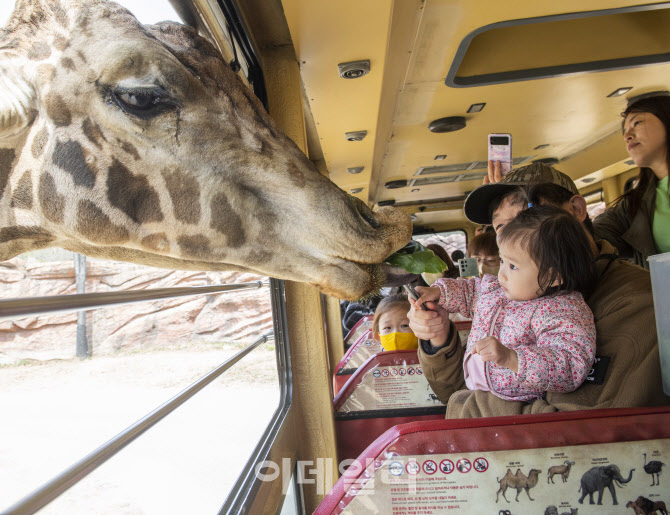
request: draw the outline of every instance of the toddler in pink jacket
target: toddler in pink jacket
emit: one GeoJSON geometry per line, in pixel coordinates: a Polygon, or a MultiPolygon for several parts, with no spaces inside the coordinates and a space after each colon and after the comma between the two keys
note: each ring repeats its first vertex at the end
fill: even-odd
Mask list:
{"type": "Polygon", "coordinates": [[[589,291],[597,277],[592,248],[582,226],[572,215],[555,206],[540,206],[526,209],[501,229],[497,236],[501,263],[498,278],[487,274],[481,279],[438,279],[432,287],[416,288],[422,294],[417,302],[438,301],[448,312],[458,312],[473,319],[463,365],[466,385],[470,389],[487,390],[504,399],[529,401],[543,396],[546,391],[571,392],[578,388],[585,380],[594,362],[596,335],[593,317],[580,292],[589,291]]]}

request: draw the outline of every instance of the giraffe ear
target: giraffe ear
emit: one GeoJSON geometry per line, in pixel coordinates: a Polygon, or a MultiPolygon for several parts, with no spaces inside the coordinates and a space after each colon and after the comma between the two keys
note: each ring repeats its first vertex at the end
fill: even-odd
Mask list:
{"type": "Polygon", "coordinates": [[[0,63],[0,141],[11,138],[19,134],[29,127],[36,114],[35,92],[32,86],[26,79],[22,71],[8,62],[0,63]]]}

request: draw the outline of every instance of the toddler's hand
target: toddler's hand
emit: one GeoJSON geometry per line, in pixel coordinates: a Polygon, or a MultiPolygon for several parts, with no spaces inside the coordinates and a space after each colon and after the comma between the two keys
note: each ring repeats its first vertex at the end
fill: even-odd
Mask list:
{"type": "Polygon", "coordinates": [[[492,361],[498,365],[509,369],[518,374],[518,357],[515,351],[506,347],[495,337],[489,336],[478,341],[471,350],[471,354],[479,354],[483,362],[492,361]]]}
{"type": "Polygon", "coordinates": [[[415,288],[420,295],[416,302],[419,306],[425,302],[438,302],[440,298],[440,289],[437,287],[423,287],[419,286],[415,288]]]}

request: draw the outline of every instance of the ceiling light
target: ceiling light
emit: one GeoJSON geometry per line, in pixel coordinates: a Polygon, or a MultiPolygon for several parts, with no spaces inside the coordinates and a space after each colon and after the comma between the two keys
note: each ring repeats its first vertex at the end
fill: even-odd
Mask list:
{"type": "Polygon", "coordinates": [[[387,206],[391,206],[395,204],[395,199],[390,199],[388,200],[383,200],[378,202],[378,204],[380,207],[387,206]]]}
{"type": "Polygon", "coordinates": [[[448,117],[437,119],[433,121],[429,124],[429,131],[436,133],[443,133],[456,131],[462,129],[466,126],[466,121],[464,117],[460,116],[455,116],[451,117],[448,117]]]}
{"type": "Polygon", "coordinates": [[[476,103],[478,104],[473,104],[468,108],[467,113],[472,113],[481,112],[485,106],[487,104],[485,103],[476,103]]]}
{"type": "Polygon", "coordinates": [[[584,177],[586,178],[582,178],[581,181],[586,184],[593,182],[596,180],[594,177],[584,177]]]}
{"type": "Polygon", "coordinates": [[[418,188],[413,189],[410,191],[413,193],[418,192],[421,190],[418,188]]]}
{"type": "Polygon", "coordinates": [[[353,167],[347,168],[347,172],[350,174],[357,174],[361,173],[364,169],[364,166],[359,166],[357,167],[353,167]]]}
{"type": "Polygon", "coordinates": [[[435,160],[443,160],[448,156],[444,155],[436,155],[434,159],[435,160]]]}
{"type": "Polygon", "coordinates": [[[353,79],[362,77],[370,72],[370,60],[358,60],[360,61],[355,61],[343,63],[339,63],[338,65],[339,77],[347,79],[353,79]]]}
{"type": "Polygon", "coordinates": [[[632,89],[632,87],[622,87],[624,88],[619,88],[614,91],[608,95],[606,96],[609,97],[617,97],[622,95],[626,93],[632,89]]]}
{"type": "Polygon", "coordinates": [[[350,189],[350,193],[353,194],[357,194],[363,191],[364,188],[362,187],[357,187],[359,188],[354,188],[350,189]]]}
{"type": "Polygon", "coordinates": [[[631,159],[626,161],[623,163],[630,166],[634,166],[635,164],[634,160],[631,159]]]}
{"type": "Polygon", "coordinates": [[[546,148],[550,145],[548,144],[541,144],[534,148],[534,150],[538,150],[546,148]]]}
{"type": "Polygon", "coordinates": [[[390,181],[385,183],[385,188],[389,189],[393,189],[402,188],[407,186],[407,180],[402,179],[404,180],[396,180],[390,181]]]}
{"type": "Polygon", "coordinates": [[[413,222],[417,220],[417,218],[416,214],[410,214],[409,216],[411,221],[413,221],[413,222]]]}
{"type": "Polygon", "coordinates": [[[346,132],[345,135],[345,139],[348,141],[362,141],[366,136],[367,135],[367,131],[363,130],[364,131],[358,131],[346,132]]]}

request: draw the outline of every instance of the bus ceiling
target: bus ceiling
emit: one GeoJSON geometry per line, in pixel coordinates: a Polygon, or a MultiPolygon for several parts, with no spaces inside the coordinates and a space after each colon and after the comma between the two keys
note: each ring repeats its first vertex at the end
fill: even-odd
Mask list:
{"type": "MultiPolygon", "coordinates": [[[[670,2],[651,4],[602,0],[547,3],[528,0],[512,3],[474,3],[467,0],[383,0],[324,2],[305,0],[238,0],[237,13],[251,33],[249,48],[258,48],[261,58],[267,47],[292,44],[301,73],[310,158],[339,186],[372,206],[392,203],[417,216],[419,224],[430,225],[440,219],[448,225],[463,225],[462,202],[468,192],[480,185],[485,172],[488,133],[511,133],[516,167],[540,159],[555,158],[557,168],[572,177],[585,193],[602,187],[602,181],[633,170],[620,137],[621,115],[629,97],[653,91],[670,89],[670,42],[664,33],[670,19],[670,2]],[[443,118],[463,120],[449,132],[431,132],[428,125],[443,118]]],[[[218,17],[202,14],[225,0],[193,0],[211,34],[218,17]]]]}

